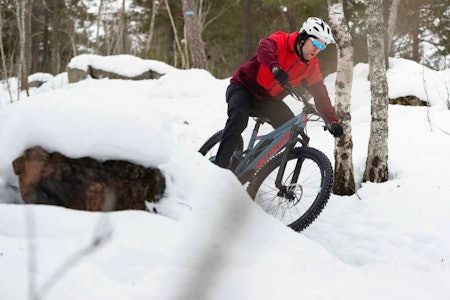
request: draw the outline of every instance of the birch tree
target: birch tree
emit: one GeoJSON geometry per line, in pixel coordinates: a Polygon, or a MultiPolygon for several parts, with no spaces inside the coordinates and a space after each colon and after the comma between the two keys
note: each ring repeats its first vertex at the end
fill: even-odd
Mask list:
{"type": "Polygon", "coordinates": [[[182,4],[186,35],[186,39],[190,53],[192,66],[194,68],[207,69],[207,60],[204,43],[201,33],[202,33],[201,26],[196,9],[193,0],[182,0],[182,4]]]}
{"type": "Polygon", "coordinates": [[[337,49],[337,75],[335,85],[335,106],[337,115],[340,122],[344,129],[344,134],[335,140],[335,164],[333,193],[340,195],[351,195],[355,193],[355,187],[352,155],[353,145],[351,130],[351,119],[350,108],[351,92],[353,73],[353,51],[352,38],[345,18],[343,4],[343,0],[328,0],[328,4],[330,23],[336,41],[337,49]]]}
{"type": "Polygon", "coordinates": [[[365,172],[362,180],[380,183],[388,180],[388,88],[386,74],[384,55],[384,29],[382,10],[382,0],[366,0],[365,7],[367,27],[367,36],[368,52],[371,100],[371,125],[367,159],[365,172]]]}

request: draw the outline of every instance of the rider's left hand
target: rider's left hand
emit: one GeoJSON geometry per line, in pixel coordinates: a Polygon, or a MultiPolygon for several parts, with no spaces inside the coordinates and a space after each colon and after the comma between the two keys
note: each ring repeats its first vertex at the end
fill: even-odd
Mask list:
{"type": "Polygon", "coordinates": [[[332,122],[334,123],[331,123],[329,130],[331,134],[335,137],[339,137],[343,135],[343,129],[341,125],[337,122],[332,122]]]}

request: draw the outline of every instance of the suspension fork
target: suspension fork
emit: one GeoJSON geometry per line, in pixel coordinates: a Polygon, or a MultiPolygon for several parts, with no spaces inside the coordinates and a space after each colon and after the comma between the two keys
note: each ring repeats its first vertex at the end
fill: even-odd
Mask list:
{"type": "MultiPolygon", "coordinates": [[[[303,146],[307,146],[309,141],[309,137],[305,133],[303,129],[295,125],[291,130],[291,136],[286,144],[277,175],[275,182],[276,187],[281,190],[286,190],[282,183],[282,178],[284,174],[289,156],[290,153],[293,149],[297,142],[300,142],[303,146]]],[[[298,179],[301,167],[304,159],[298,159],[294,171],[291,181],[291,183],[296,183],[298,179]]]]}

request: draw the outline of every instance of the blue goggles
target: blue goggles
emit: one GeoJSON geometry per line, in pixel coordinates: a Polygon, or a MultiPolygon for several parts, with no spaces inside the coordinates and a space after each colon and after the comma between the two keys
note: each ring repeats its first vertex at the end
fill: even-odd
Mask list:
{"type": "Polygon", "coordinates": [[[315,39],[316,38],[310,37],[313,47],[319,49],[321,51],[325,49],[326,48],[326,44],[324,44],[315,39]]]}

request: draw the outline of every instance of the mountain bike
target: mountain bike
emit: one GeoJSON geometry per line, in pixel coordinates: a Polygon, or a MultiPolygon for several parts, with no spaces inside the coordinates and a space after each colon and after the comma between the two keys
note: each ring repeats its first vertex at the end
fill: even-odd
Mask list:
{"type": "MultiPolygon", "coordinates": [[[[305,100],[300,93],[291,86],[286,86],[286,91],[296,100],[303,102],[304,106],[300,113],[280,127],[263,136],[258,136],[261,125],[268,121],[255,116],[255,124],[246,149],[243,150],[244,144],[242,135],[231,159],[230,168],[243,185],[247,185],[247,191],[251,198],[267,212],[294,230],[299,232],[311,224],[323,210],[329,198],[333,183],[333,171],[331,163],[324,153],[308,146],[310,140],[306,132],[307,121],[323,121],[325,130],[331,131],[331,126],[312,104],[305,100]]],[[[210,161],[214,162],[223,129],[210,137],[199,150],[201,154],[208,157],[210,161]]]]}

